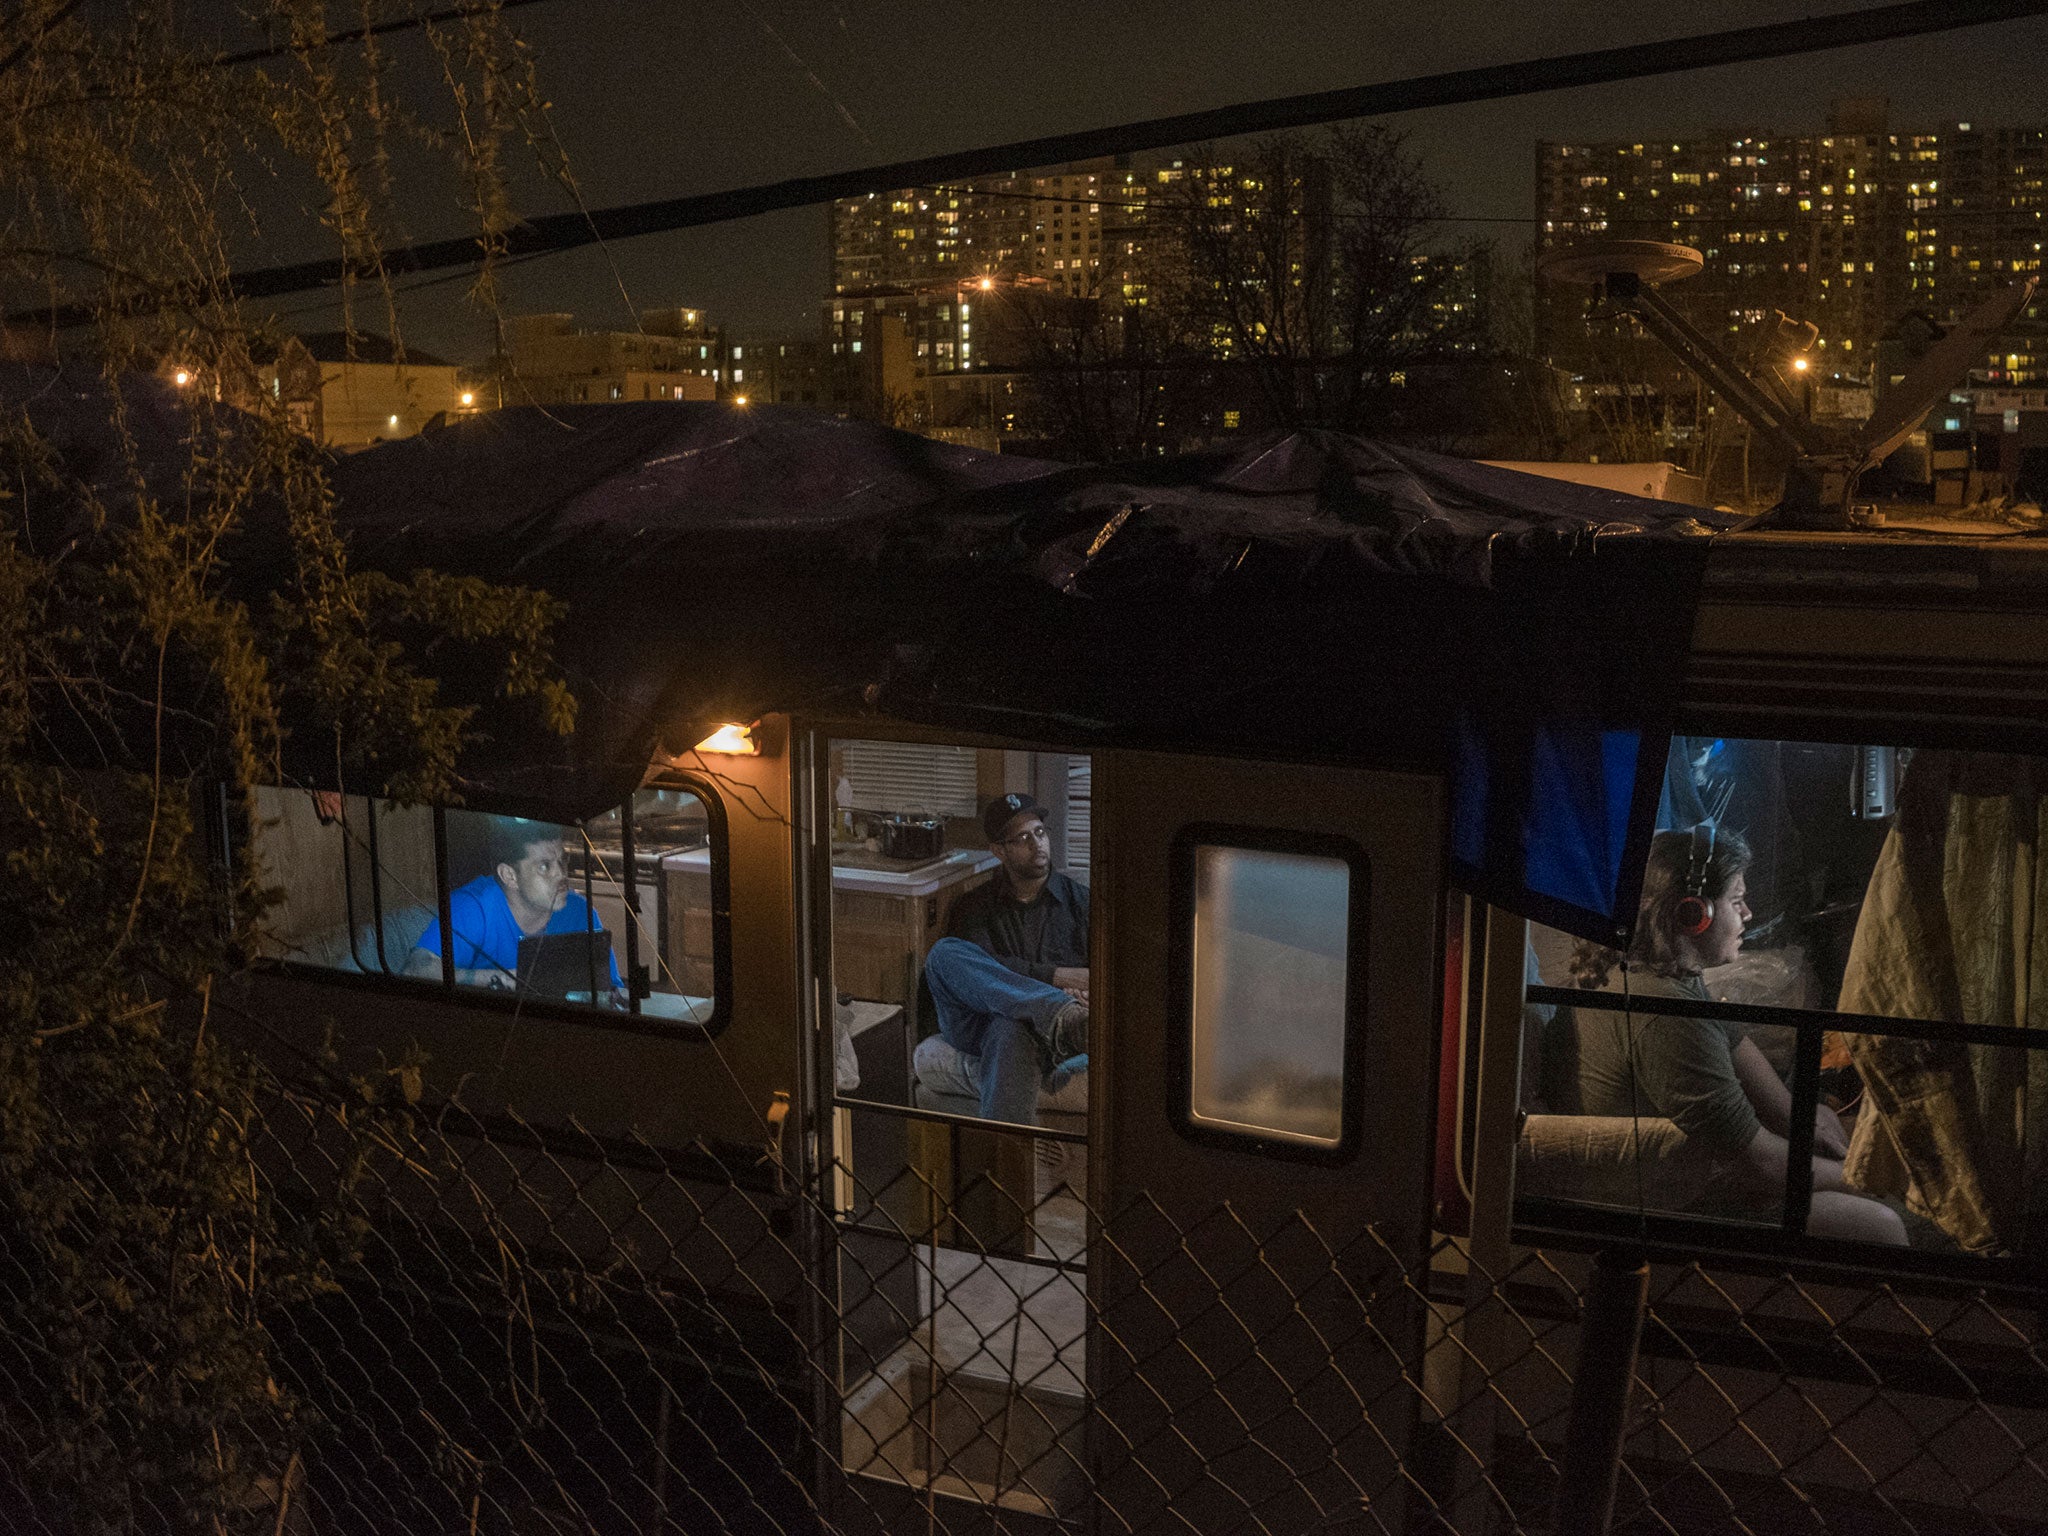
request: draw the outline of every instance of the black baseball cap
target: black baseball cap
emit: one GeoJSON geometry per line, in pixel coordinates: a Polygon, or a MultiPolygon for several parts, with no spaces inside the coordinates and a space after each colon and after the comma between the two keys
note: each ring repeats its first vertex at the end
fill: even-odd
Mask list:
{"type": "Polygon", "coordinates": [[[1044,816],[1045,808],[1027,793],[1011,792],[992,800],[983,811],[982,822],[986,836],[992,842],[1000,840],[1005,829],[1017,816],[1028,813],[1044,816]]]}

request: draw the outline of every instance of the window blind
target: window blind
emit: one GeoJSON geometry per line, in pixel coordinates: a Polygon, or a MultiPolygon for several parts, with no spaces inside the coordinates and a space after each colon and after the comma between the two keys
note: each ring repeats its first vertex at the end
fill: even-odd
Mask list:
{"type": "Polygon", "coordinates": [[[1069,876],[1084,883],[1088,883],[1090,871],[1092,780],[1092,757],[1076,754],[1068,758],[1066,798],[1066,843],[1064,867],[1069,876]]]}
{"type": "Polygon", "coordinates": [[[853,804],[860,809],[968,817],[976,815],[977,753],[972,747],[877,741],[848,741],[841,743],[843,768],[850,783],[853,804]]]}

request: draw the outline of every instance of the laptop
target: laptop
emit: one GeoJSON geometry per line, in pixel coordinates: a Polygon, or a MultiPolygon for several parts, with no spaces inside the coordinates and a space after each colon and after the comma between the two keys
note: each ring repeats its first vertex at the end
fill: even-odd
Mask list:
{"type": "Polygon", "coordinates": [[[516,989],[521,994],[563,999],[573,992],[604,997],[610,986],[612,939],[610,932],[600,929],[586,932],[548,933],[520,939],[517,956],[516,989]]]}

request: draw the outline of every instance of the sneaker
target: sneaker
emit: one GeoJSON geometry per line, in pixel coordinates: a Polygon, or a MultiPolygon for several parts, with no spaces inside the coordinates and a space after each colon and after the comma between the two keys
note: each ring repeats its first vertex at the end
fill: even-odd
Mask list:
{"type": "Polygon", "coordinates": [[[1073,1057],[1085,1055],[1088,1050],[1089,1009],[1087,1005],[1075,1000],[1063,1006],[1053,1018],[1047,1030],[1047,1042],[1054,1062],[1063,1062],[1073,1057]]]}

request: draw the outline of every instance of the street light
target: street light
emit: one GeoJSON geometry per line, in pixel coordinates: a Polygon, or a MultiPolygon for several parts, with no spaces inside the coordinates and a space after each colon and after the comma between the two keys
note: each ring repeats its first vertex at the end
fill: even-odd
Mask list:
{"type": "Polygon", "coordinates": [[[191,375],[186,369],[177,369],[173,375],[173,381],[176,386],[182,388],[188,386],[191,381],[191,375]]]}
{"type": "Polygon", "coordinates": [[[748,397],[743,394],[734,397],[735,406],[744,407],[748,404],[748,397]]]}
{"type": "Polygon", "coordinates": [[[475,402],[475,396],[473,391],[463,391],[460,395],[460,403],[464,408],[473,406],[475,402]]]}

